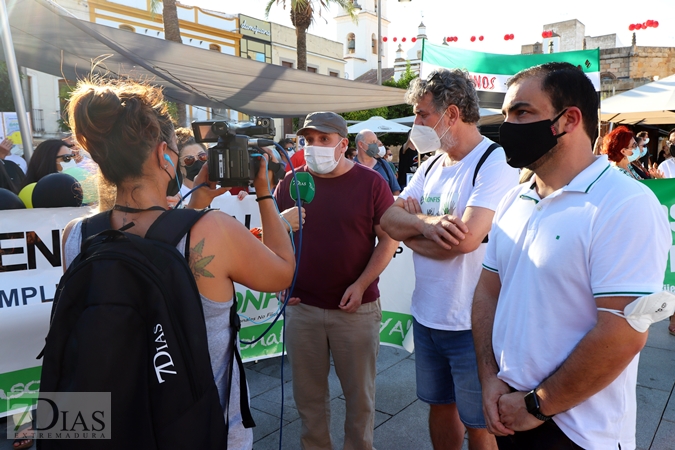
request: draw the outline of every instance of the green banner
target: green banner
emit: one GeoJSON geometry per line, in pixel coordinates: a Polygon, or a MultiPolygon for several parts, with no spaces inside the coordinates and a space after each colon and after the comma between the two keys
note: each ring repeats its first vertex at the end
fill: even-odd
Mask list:
{"type": "Polygon", "coordinates": [[[643,180],[642,182],[654,192],[663,208],[668,218],[671,230],[673,233],[673,243],[671,243],[671,247],[664,277],[664,290],[675,293],[675,267],[672,267],[672,259],[675,254],[675,227],[675,179],[657,179],[653,180],[643,180]]]}
{"type": "Polygon", "coordinates": [[[0,417],[6,416],[8,412],[15,409],[12,404],[16,406],[17,401],[25,397],[27,399],[33,398],[39,391],[40,384],[41,366],[40,366],[4,373],[0,373],[0,417]]]}

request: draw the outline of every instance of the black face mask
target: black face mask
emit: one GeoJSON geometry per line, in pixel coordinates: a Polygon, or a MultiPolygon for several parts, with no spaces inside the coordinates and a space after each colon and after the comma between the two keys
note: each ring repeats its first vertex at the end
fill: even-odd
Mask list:
{"type": "Polygon", "coordinates": [[[206,162],[197,160],[191,166],[187,166],[185,167],[186,171],[186,178],[191,181],[194,181],[194,179],[197,175],[204,164],[206,162]]]}
{"type": "MultiPolygon", "coordinates": [[[[174,171],[176,175],[168,182],[166,194],[168,196],[174,196],[179,193],[180,189],[182,185],[182,175],[181,171],[176,168],[170,160],[168,160],[174,171]]],[[[173,152],[177,154],[177,152],[173,152]]]]}
{"type": "Polygon", "coordinates": [[[529,166],[538,160],[552,149],[557,143],[558,138],[567,133],[556,134],[553,124],[568,110],[566,109],[559,113],[554,119],[522,124],[504,122],[499,129],[500,141],[505,153],[507,163],[514,168],[521,168],[529,166]]]}

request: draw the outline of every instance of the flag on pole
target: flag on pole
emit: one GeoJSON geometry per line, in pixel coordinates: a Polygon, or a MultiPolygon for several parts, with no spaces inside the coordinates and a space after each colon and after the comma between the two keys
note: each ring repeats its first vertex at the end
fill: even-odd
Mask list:
{"type": "Polygon", "coordinates": [[[507,88],[506,83],[508,79],[523,69],[550,62],[567,62],[580,68],[589,77],[598,93],[600,92],[600,54],[599,49],[543,54],[519,55],[509,55],[485,53],[439,45],[431,44],[424,40],[423,45],[422,61],[420,71],[420,77],[424,79],[435,70],[442,68],[452,69],[456,68],[468,70],[475,83],[482,108],[501,108],[507,88]]]}

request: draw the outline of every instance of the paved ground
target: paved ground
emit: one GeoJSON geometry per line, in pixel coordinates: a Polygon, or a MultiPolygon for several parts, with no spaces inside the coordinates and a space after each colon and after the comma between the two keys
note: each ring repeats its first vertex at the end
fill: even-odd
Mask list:
{"type": "MultiPolygon", "coordinates": [[[[427,428],[428,406],[416,399],[415,391],[414,355],[405,351],[382,346],[378,360],[378,369],[376,402],[375,447],[380,450],[418,450],[431,449],[427,428]]],[[[675,396],[673,392],[675,384],[675,337],[668,334],[666,320],[653,326],[646,347],[643,351],[640,362],[637,392],[638,397],[637,444],[640,450],[675,450],[675,396]]],[[[283,420],[281,413],[281,357],[247,364],[247,375],[251,392],[253,413],[257,426],[254,430],[254,450],[271,450],[279,448],[280,425],[283,421],[283,438],[282,449],[294,450],[299,448],[300,420],[293,401],[290,367],[286,364],[284,368],[283,398],[284,402],[283,420]]],[[[342,449],[342,443],[345,403],[336,374],[331,370],[330,380],[332,416],[331,427],[335,449],[342,449]]],[[[5,419],[0,421],[0,450],[11,450],[11,441],[6,440],[5,419]]]]}

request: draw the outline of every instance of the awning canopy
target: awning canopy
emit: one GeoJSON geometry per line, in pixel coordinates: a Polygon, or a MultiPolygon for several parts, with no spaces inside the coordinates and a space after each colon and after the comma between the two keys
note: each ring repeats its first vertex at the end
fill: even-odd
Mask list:
{"type": "Polygon", "coordinates": [[[278,117],[297,117],[316,111],[347,112],[404,103],[404,90],[374,85],[305,72],[228,55],[79,20],[50,0],[9,0],[10,25],[17,59],[19,65],[71,80],[81,79],[92,74],[105,74],[137,80],[146,80],[163,87],[168,98],[189,104],[218,108],[230,108],[250,115],[278,117]]]}
{"type": "Polygon", "coordinates": [[[603,100],[601,104],[601,120],[624,124],[643,124],[648,125],[675,124],[675,74],[665,78],[630,90],[603,100]]]}
{"type": "Polygon", "coordinates": [[[348,127],[348,133],[353,134],[358,133],[365,129],[371,130],[375,133],[407,133],[410,129],[410,127],[384,118],[380,116],[374,116],[366,120],[355,124],[348,127]]]}

